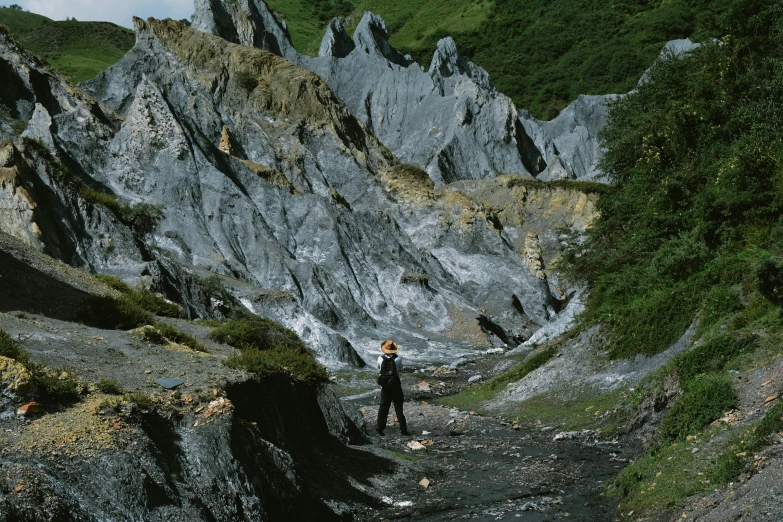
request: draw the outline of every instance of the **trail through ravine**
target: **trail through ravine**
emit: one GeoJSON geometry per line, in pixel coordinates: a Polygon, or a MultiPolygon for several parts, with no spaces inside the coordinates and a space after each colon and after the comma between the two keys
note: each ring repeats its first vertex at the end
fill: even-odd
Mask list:
{"type": "MultiPolygon", "coordinates": [[[[373,443],[363,449],[395,460],[398,464],[394,474],[378,474],[374,481],[375,488],[383,497],[379,508],[368,508],[357,520],[375,521],[401,519],[424,521],[459,520],[524,520],[529,521],[562,520],[612,520],[617,506],[613,499],[603,495],[607,482],[625,466],[629,456],[621,442],[597,438],[595,432],[563,433],[551,426],[521,427],[500,417],[490,417],[437,404],[437,397],[407,386],[405,410],[410,436],[401,436],[392,408],[384,437],[374,433],[378,406],[378,394],[364,393],[345,399],[346,405],[361,410],[373,443]]],[[[439,382],[429,382],[434,387],[454,391],[465,387],[468,373],[450,377],[449,388],[439,382]]]]}

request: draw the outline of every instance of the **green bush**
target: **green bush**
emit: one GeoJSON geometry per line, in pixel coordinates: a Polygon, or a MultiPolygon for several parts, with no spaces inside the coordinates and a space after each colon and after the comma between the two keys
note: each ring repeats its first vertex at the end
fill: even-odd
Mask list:
{"type": "Polygon", "coordinates": [[[759,292],[773,303],[777,305],[783,304],[783,262],[776,259],[767,258],[760,261],[755,268],[755,274],[759,292]]]}
{"type": "Polygon", "coordinates": [[[117,381],[109,379],[101,378],[96,385],[96,387],[100,392],[112,395],[122,395],[124,391],[121,385],[117,381]]]}
{"type": "Polygon", "coordinates": [[[32,380],[41,396],[42,402],[67,403],[76,402],[81,399],[81,393],[82,387],[79,381],[72,377],[65,370],[51,370],[41,365],[31,362],[26,365],[32,376],[32,380]]]}
{"type": "Polygon", "coordinates": [[[166,344],[166,339],[159,330],[152,326],[145,326],[141,331],[141,338],[145,343],[153,345],[162,345],[166,344]]]}
{"type": "Polygon", "coordinates": [[[119,299],[108,297],[95,297],[81,314],[79,320],[92,326],[108,329],[128,330],[152,323],[154,319],[152,315],[126,296],[119,299]]]}
{"type": "Polygon", "coordinates": [[[661,427],[661,434],[667,440],[672,441],[682,439],[689,435],[694,434],[700,431],[711,422],[718,418],[726,411],[735,407],[738,399],[737,394],[729,377],[721,374],[703,374],[697,376],[688,384],[686,392],[674,405],[664,418],[661,427]]]}
{"type": "Polygon", "coordinates": [[[689,383],[699,374],[719,372],[725,369],[726,363],[739,356],[754,351],[758,345],[757,337],[750,335],[738,338],[731,334],[723,334],[678,355],[673,362],[676,367],[681,383],[689,383]]]}
{"type": "Polygon", "coordinates": [[[120,300],[126,304],[121,306],[127,313],[132,314],[138,313],[133,309],[138,308],[156,315],[166,317],[181,318],[183,314],[182,308],[175,304],[170,303],[148,290],[141,290],[133,289],[120,279],[115,277],[99,273],[96,277],[100,279],[112,288],[122,293],[124,297],[120,300]]]}
{"type": "Polygon", "coordinates": [[[136,393],[126,394],[123,399],[129,404],[132,412],[152,411],[155,407],[154,401],[147,395],[137,391],[136,393]]]}
{"type": "Polygon", "coordinates": [[[264,351],[253,348],[247,348],[229,357],[226,361],[227,366],[252,373],[262,378],[280,374],[290,375],[294,381],[307,384],[319,383],[328,381],[328,374],[324,367],[319,364],[309,352],[305,351],[293,350],[280,347],[274,347],[264,351]]]}
{"type": "Polygon", "coordinates": [[[4,330],[0,330],[0,356],[8,357],[15,360],[30,372],[32,382],[40,394],[43,401],[68,403],[78,401],[81,397],[81,386],[79,382],[62,370],[50,370],[42,365],[32,362],[28,353],[4,330]]]}
{"type": "Polygon", "coordinates": [[[187,346],[195,351],[206,353],[210,352],[204,345],[200,343],[192,336],[183,332],[172,326],[164,323],[156,322],[153,328],[162,335],[166,340],[187,346]]]}

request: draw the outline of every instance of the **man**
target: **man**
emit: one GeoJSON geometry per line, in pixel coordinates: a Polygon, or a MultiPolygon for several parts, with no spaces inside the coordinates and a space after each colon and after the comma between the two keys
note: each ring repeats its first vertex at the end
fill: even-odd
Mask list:
{"type": "Polygon", "coordinates": [[[379,373],[378,382],[382,388],[376,428],[378,434],[383,436],[391,403],[393,402],[402,435],[409,435],[403,409],[404,396],[399,375],[402,368],[402,362],[398,354],[398,346],[394,341],[388,340],[382,343],[381,348],[383,355],[379,356],[377,363],[379,373]]]}

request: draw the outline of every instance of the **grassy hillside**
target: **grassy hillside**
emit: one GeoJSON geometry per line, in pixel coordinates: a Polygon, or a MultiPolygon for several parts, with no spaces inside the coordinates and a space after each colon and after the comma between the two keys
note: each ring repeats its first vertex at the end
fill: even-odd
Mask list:
{"type": "Polygon", "coordinates": [[[54,21],[36,14],[8,8],[0,8],[0,23],[9,27],[13,32],[17,41],[27,49],[48,62],[75,83],[92,78],[97,74],[120,59],[136,42],[132,31],[107,22],[54,21]]]}
{"type": "Polygon", "coordinates": [[[52,21],[52,20],[46,17],[25,11],[4,7],[0,7],[0,23],[10,28],[15,33],[22,34],[36,29],[52,21]]]}
{"type": "Polygon", "coordinates": [[[690,37],[705,39],[721,35],[718,22],[729,0],[673,0],[665,2],[654,0],[619,0],[615,2],[592,0],[453,0],[446,3],[436,0],[413,0],[406,2],[387,2],[379,0],[322,0],[318,2],[271,0],[269,5],[287,21],[297,50],[316,54],[326,22],[334,15],[346,16],[348,29],[354,29],[365,9],[381,14],[392,31],[391,43],[405,53],[409,53],[427,67],[438,39],[448,35],[453,36],[464,55],[488,70],[499,89],[511,97],[520,108],[528,109],[539,118],[550,119],[580,94],[603,94],[629,91],[658,54],[664,43],[671,39],[690,37]]]}

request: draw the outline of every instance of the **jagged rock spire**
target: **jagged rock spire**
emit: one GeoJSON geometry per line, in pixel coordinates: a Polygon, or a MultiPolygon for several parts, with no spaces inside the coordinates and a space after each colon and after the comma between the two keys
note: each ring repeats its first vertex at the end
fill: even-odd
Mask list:
{"type": "Polygon", "coordinates": [[[364,15],[356,29],[353,40],[357,48],[370,55],[384,58],[393,63],[405,67],[411,64],[411,61],[405,57],[389,44],[389,31],[384,21],[380,16],[368,11],[364,15]]]}
{"type": "Polygon", "coordinates": [[[319,57],[326,57],[343,58],[349,55],[357,46],[345,30],[339,18],[334,18],[328,26],[320,47],[319,52],[319,57]]]}
{"type": "Polygon", "coordinates": [[[291,43],[290,37],[285,27],[277,21],[264,0],[236,0],[225,4],[220,0],[195,0],[196,11],[192,27],[200,31],[217,35],[231,42],[263,49],[284,57],[290,61],[296,62],[297,54],[291,43]]]}
{"type": "Polygon", "coordinates": [[[473,80],[476,84],[490,91],[495,91],[495,88],[490,79],[487,71],[463,58],[459,53],[457,49],[456,43],[451,37],[447,37],[438,41],[436,50],[433,56],[430,66],[429,73],[433,80],[440,89],[442,94],[444,91],[444,81],[448,78],[463,75],[468,77],[473,80]]]}

